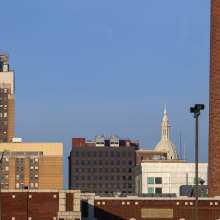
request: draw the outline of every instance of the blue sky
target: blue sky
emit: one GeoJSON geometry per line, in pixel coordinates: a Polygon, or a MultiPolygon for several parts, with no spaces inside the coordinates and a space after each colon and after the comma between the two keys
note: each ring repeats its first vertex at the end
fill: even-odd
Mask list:
{"type": "MultiPolygon", "coordinates": [[[[192,162],[194,153],[194,122],[188,108],[195,103],[205,103],[207,108],[201,117],[201,134],[200,138],[201,156],[201,161],[207,161],[208,125],[208,90],[209,68],[209,20],[210,1],[206,0],[137,0],[61,0],[24,0],[16,1],[8,0],[1,2],[1,10],[0,51],[7,52],[10,56],[11,67],[16,71],[16,126],[17,136],[22,137],[26,141],[61,141],[65,143],[65,158],[70,150],[71,138],[75,136],[83,136],[91,138],[98,134],[117,134],[121,137],[128,137],[140,140],[142,145],[151,148],[156,145],[160,137],[160,123],[164,106],[166,102],[172,128],[172,139],[179,147],[179,134],[182,133],[182,141],[186,148],[186,158],[192,162]]],[[[65,171],[67,177],[67,165],[65,171]]]]}

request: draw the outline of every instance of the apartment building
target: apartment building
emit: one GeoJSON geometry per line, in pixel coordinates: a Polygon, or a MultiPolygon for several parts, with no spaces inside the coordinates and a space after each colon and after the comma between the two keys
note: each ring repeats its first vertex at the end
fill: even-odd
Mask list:
{"type": "Polygon", "coordinates": [[[14,72],[10,70],[8,56],[4,54],[0,54],[0,142],[11,142],[13,137],[15,136],[14,114],[14,96],[15,92],[14,85],[14,72]]]}
{"type": "Polygon", "coordinates": [[[2,155],[1,172],[1,188],[6,190],[11,189],[63,189],[63,147],[62,143],[20,143],[0,143],[0,155],[2,155]]]}

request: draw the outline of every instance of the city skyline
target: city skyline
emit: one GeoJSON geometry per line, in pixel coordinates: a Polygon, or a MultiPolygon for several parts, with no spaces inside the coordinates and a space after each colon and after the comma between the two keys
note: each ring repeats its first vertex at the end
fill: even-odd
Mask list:
{"type": "Polygon", "coordinates": [[[100,1],[85,4],[78,2],[73,3],[53,1],[53,10],[48,14],[51,1],[46,2],[41,1],[31,4],[24,0],[22,4],[6,2],[2,3],[3,12],[0,16],[4,21],[3,26],[4,32],[1,36],[2,44],[0,50],[10,54],[11,66],[16,75],[16,135],[28,141],[61,141],[65,143],[65,160],[71,147],[71,137],[80,136],[92,137],[99,134],[117,134],[121,137],[129,137],[140,140],[142,145],[151,148],[157,143],[160,137],[160,122],[164,104],[166,102],[172,127],[171,136],[178,147],[179,135],[181,131],[183,144],[187,145],[187,160],[193,161],[194,137],[194,125],[192,116],[189,112],[189,108],[193,103],[201,102],[206,104],[206,109],[201,118],[201,161],[207,161],[208,138],[208,88],[209,66],[209,1],[186,1],[179,3],[171,0],[158,6],[158,2],[149,2],[141,1],[138,5],[129,1],[126,5],[113,1],[107,4],[100,1]],[[199,81],[199,89],[195,91],[195,86],[199,81]],[[10,9],[11,13],[5,13],[10,9]],[[196,9],[196,17],[193,15],[196,9]]]}

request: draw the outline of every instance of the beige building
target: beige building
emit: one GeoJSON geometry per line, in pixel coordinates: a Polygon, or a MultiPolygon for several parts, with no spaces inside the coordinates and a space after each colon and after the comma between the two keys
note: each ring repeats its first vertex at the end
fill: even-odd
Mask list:
{"type": "Polygon", "coordinates": [[[5,55],[0,55],[0,142],[11,142],[13,137],[15,136],[14,114],[14,72],[10,70],[8,60],[8,56],[4,54],[5,55]]]}
{"type": "Polygon", "coordinates": [[[0,154],[3,155],[1,174],[1,188],[4,189],[63,189],[63,143],[21,143],[0,143],[0,154]]]}

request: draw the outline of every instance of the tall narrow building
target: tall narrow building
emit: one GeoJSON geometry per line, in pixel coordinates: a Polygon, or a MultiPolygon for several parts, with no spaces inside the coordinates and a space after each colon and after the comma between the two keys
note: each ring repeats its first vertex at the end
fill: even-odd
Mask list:
{"type": "Polygon", "coordinates": [[[14,72],[10,70],[8,59],[8,56],[4,54],[0,54],[0,142],[11,142],[15,134],[14,117],[14,72]]]}
{"type": "Polygon", "coordinates": [[[211,11],[211,50],[210,57],[211,55],[210,70],[210,99],[209,132],[209,174],[208,178],[209,196],[211,197],[216,196],[220,196],[220,0],[212,0],[211,11]]]}

